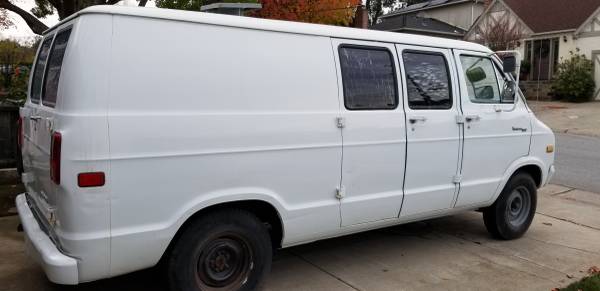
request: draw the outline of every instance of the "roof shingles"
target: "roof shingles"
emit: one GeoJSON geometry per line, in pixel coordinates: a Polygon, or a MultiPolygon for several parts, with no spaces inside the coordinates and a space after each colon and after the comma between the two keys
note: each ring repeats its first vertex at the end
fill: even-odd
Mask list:
{"type": "Polygon", "coordinates": [[[600,7],[600,0],[503,0],[519,17],[530,28],[536,33],[576,29],[595,11],[600,7]]]}

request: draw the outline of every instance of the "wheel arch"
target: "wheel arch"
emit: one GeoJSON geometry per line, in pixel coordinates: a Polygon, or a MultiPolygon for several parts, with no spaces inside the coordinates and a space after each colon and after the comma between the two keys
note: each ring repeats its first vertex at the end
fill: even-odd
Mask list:
{"type": "Polygon", "coordinates": [[[238,200],[216,203],[198,210],[188,217],[185,220],[179,227],[161,256],[159,263],[164,262],[167,258],[173,247],[177,241],[188,227],[195,222],[198,218],[211,212],[227,209],[240,209],[252,213],[262,222],[267,225],[271,239],[272,245],[275,248],[281,248],[284,235],[284,227],[283,220],[280,213],[274,205],[264,200],[256,199],[248,199],[246,200],[238,200]]]}
{"type": "Polygon", "coordinates": [[[491,200],[489,200],[487,204],[492,205],[490,204],[494,203],[510,179],[517,173],[521,172],[525,172],[531,175],[535,182],[537,188],[539,188],[546,184],[547,174],[544,169],[548,168],[543,161],[537,158],[530,156],[526,156],[514,161],[506,170],[502,179],[498,186],[494,195],[491,200]]]}
{"type": "Polygon", "coordinates": [[[511,178],[517,174],[523,172],[528,174],[533,178],[537,188],[541,188],[542,186],[542,182],[543,174],[541,167],[537,165],[533,164],[529,164],[521,166],[515,170],[511,176],[511,178]]]}

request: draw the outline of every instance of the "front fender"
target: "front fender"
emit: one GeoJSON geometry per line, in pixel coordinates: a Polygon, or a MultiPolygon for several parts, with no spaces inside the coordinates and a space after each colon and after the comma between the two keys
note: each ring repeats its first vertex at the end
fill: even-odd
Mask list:
{"type": "Polygon", "coordinates": [[[549,166],[545,164],[543,160],[539,158],[532,156],[526,156],[518,159],[512,162],[504,173],[500,183],[494,194],[494,195],[490,201],[487,201],[490,205],[494,203],[499,196],[502,191],[509,180],[518,170],[526,166],[530,166],[532,165],[538,167],[541,173],[541,185],[545,185],[548,174],[548,171],[544,170],[549,168],[549,166]]]}

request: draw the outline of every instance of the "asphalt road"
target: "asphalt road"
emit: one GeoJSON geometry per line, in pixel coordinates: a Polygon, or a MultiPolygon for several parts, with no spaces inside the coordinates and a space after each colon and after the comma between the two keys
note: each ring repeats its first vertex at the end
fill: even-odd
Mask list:
{"type": "Polygon", "coordinates": [[[556,173],[554,177],[550,182],[580,189],[596,193],[600,193],[600,138],[577,135],[555,133],[557,142],[556,151],[556,162],[555,160],[556,173]]]}

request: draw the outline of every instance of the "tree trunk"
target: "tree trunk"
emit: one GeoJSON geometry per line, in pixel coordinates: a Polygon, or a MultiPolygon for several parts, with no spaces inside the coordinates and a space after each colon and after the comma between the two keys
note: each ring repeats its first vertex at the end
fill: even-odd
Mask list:
{"type": "Polygon", "coordinates": [[[36,34],[41,35],[44,31],[48,29],[48,26],[47,26],[39,20],[33,15],[6,0],[0,0],[0,8],[4,8],[17,14],[22,17],[32,31],[36,34]]]}

